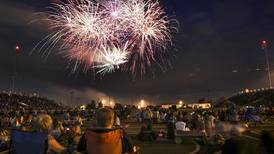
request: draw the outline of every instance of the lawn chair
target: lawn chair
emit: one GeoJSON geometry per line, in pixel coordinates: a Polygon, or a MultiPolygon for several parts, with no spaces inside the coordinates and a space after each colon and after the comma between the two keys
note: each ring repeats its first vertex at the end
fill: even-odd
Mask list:
{"type": "Polygon", "coordinates": [[[47,148],[48,142],[47,144],[48,139],[48,135],[44,133],[25,132],[16,130],[13,130],[11,134],[11,141],[10,154],[44,154],[47,152],[47,148]]]}

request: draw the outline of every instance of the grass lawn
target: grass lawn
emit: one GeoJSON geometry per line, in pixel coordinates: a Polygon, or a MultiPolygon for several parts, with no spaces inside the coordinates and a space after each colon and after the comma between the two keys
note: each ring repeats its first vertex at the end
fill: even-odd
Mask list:
{"type": "Polygon", "coordinates": [[[262,131],[266,131],[270,133],[271,133],[272,137],[274,137],[274,120],[273,118],[269,118],[261,124],[257,124],[255,127],[254,124],[250,124],[250,128],[249,126],[248,131],[246,134],[247,135],[260,139],[262,131]]]}
{"type": "Polygon", "coordinates": [[[148,142],[138,143],[138,144],[140,147],[140,153],[143,154],[187,154],[195,150],[195,145],[190,139],[189,141],[185,141],[181,144],[177,144],[164,142],[148,142]]]}

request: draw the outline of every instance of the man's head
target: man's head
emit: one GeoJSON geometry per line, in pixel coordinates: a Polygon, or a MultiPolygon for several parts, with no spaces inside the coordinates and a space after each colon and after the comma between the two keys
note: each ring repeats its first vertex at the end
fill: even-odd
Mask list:
{"type": "Polygon", "coordinates": [[[107,128],[112,128],[114,121],[114,113],[112,109],[106,108],[102,108],[98,110],[97,115],[97,125],[98,127],[107,128]]]}
{"type": "Polygon", "coordinates": [[[72,132],[75,134],[81,134],[81,124],[79,122],[75,122],[71,128],[72,132]]]}

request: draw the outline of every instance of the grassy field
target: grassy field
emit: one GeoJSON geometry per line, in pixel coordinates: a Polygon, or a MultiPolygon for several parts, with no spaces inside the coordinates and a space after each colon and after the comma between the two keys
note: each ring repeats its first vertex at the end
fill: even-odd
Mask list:
{"type": "MultiPolygon", "coordinates": [[[[140,153],[143,154],[186,154],[190,153],[195,150],[196,146],[195,145],[191,139],[187,139],[189,140],[184,140],[182,144],[174,144],[173,141],[163,141],[145,142],[141,142],[136,140],[136,144],[140,146],[140,153]]],[[[127,129],[126,127],[126,132],[129,134],[134,136],[135,135],[139,133],[141,126],[141,124],[131,123],[127,129]]],[[[153,130],[156,131],[158,131],[162,129],[166,130],[166,124],[154,124],[153,126],[153,130]]]]}
{"type": "Polygon", "coordinates": [[[191,141],[187,141],[181,144],[167,143],[163,142],[157,143],[147,142],[139,143],[141,151],[139,152],[142,154],[187,154],[195,150],[195,146],[193,142],[191,141]]]}
{"type": "MultiPolygon", "coordinates": [[[[249,126],[248,131],[243,134],[243,136],[236,138],[244,145],[246,153],[251,154],[256,154],[260,153],[261,149],[260,142],[260,138],[262,131],[267,131],[271,133],[273,138],[274,134],[274,117],[273,119],[269,119],[261,124],[257,124],[256,126],[252,124],[249,124],[249,126]]],[[[182,144],[177,145],[173,143],[142,143],[140,144],[141,148],[141,154],[149,154],[153,153],[158,154],[182,154],[189,153],[193,151],[194,151],[195,147],[194,142],[193,144],[194,139],[186,142],[182,144]]],[[[200,151],[196,154],[213,154],[219,152],[223,148],[220,146],[213,145],[207,144],[200,144],[200,151]]],[[[159,129],[159,124],[155,129],[159,129]]]]}

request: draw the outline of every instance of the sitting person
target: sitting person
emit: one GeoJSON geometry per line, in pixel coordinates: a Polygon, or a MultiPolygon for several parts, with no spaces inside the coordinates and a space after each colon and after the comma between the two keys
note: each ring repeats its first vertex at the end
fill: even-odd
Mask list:
{"type": "Polygon", "coordinates": [[[150,129],[151,128],[146,127],[146,125],[143,125],[141,128],[141,129],[137,137],[138,137],[139,140],[144,141],[153,141],[157,139],[158,135],[158,134],[150,129]]]}
{"type": "Polygon", "coordinates": [[[97,113],[97,115],[96,119],[97,123],[96,128],[86,131],[85,133],[80,140],[77,150],[84,153],[91,154],[119,154],[132,153],[136,151],[134,146],[129,138],[128,138],[123,130],[118,128],[113,128],[114,120],[114,113],[112,109],[105,108],[101,108],[97,113]]]}
{"type": "Polygon", "coordinates": [[[33,127],[33,118],[32,114],[28,114],[25,118],[23,123],[22,124],[21,129],[24,131],[31,131],[33,127]]]}
{"type": "Polygon", "coordinates": [[[54,120],[53,124],[54,122],[53,126],[54,125],[52,132],[51,130],[51,135],[55,138],[59,138],[59,137],[62,133],[64,130],[64,128],[62,122],[58,120],[54,120]]]}
{"type": "Polygon", "coordinates": [[[177,131],[187,131],[186,127],[186,123],[181,121],[177,121],[179,122],[176,122],[175,127],[177,131]]]}
{"type": "Polygon", "coordinates": [[[0,151],[8,147],[9,135],[9,134],[8,130],[0,128],[0,151]]]}
{"type": "Polygon", "coordinates": [[[36,127],[37,125],[37,130],[38,132],[47,133],[49,134],[48,137],[48,153],[53,152],[60,154],[61,153],[65,153],[66,151],[66,149],[57,142],[54,137],[52,137],[49,133],[51,128],[52,128],[52,118],[48,115],[39,115],[37,119],[37,122],[36,127]]]}
{"type": "Polygon", "coordinates": [[[81,124],[79,122],[75,122],[74,124],[63,133],[57,138],[58,141],[61,145],[66,147],[78,145],[79,142],[81,137],[81,124]]]}
{"type": "Polygon", "coordinates": [[[74,123],[71,129],[71,133],[73,134],[73,142],[75,145],[79,145],[78,144],[80,140],[82,131],[81,133],[81,126],[83,124],[78,121],[74,123]]]}

